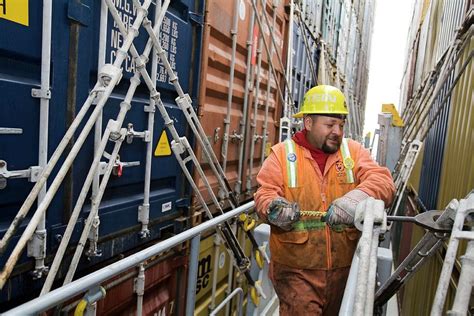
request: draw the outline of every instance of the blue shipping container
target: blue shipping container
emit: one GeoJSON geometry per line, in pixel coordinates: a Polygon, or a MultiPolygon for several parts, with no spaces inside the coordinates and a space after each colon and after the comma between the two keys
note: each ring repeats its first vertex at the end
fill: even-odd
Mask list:
{"type": "MultiPolygon", "coordinates": [[[[146,144],[141,138],[134,138],[131,143],[124,142],[119,153],[121,162],[132,162],[139,165],[122,169],[122,176],[112,175],[100,207],[99,247],[103,255],[81,261],[79,273],[87,271],[117,255],[126,253],[170,233],[176,234],[188,225],[177,219],[185,215],[189,204],[189,187],[174,156],[170,155],[161,156],[153,155],[150,200],[150,238],[141,239],[138,234],[141,226],[137,218],[138,208],[143,202],[146,144]]],[[[0,17],[0,87],[2,94],[0,101],[0,161],[0,170],[25,170],[38,165],[38,146],[40,99],[32,97],[32,89],[39,89],[41,79],[42,1],[27,1],[20,18],[0,17]],[[22,129],[18,134],[6,134],[4,128],[22,129]]],[[[48,153],[49,158],[62,138],[68,126],[94,86],[97,79],[100,15],[100,1],[54,0],[52,11],[51,96],[49,108],[48,153]]],[[[162,24],[160,40],[184,91],[194,100],[197,96],[201,42],[203,1],[182,0],[171,3],[162,24]]],[[[93,159],[93,131],[87,139],[64,182],[47,210],[46,222],[47,236],[47,265],[51,262],[93,159]]],[[[45,279],[35,280],[27,274],[32,269],[34,259],[27,258],[25,250],[8,283],[1,292],[0,303],[5,308],[36,295],[45,279]]],[[[34,184],[25,178],[9,179],[0,173],[0,235],[4,234],[34,184]]],[[[158,90],[179,134],[187,136],[187,125],[183,114],[177,107],[174,100],[177,95],[167,76],[163,64],[159,63],[156,81],[158,90]]],[[[123,77],[106,104],[103,113],[103,131],[109,119],[115,119],[136,67],[130,55],[123,64],[123,77]]],[[[148,113],[143,110],[150,100],[148,90],[143,83],[138,87],[123,125],[133,124],[134,131],[142,132],[147,129],[148,113]]],[[[118,49],[125,41],[110,13],[108,17],[105,62],[112,63],[118,49]]],[[[136,12],[131,0],[114,0],[114,4],[124,24],[129,26],[133,23],[136,12]]],[[[163,132],[171,140],[160,115],[156,110],[153,137],[153,152],[163,132]]],[[[36,207],[34,204],[1,260],[2,267],[36,207]]],[[[72,242],[77,242],[90,206],[86,205],[80,216],[72,242]]],[[[143,52],[148,36],[142,27],[134,43],[139,53],[143,52]]],[[[155,7],[153,3],[148,11],[150,20],[154,21],[155,7]]],[[[63,161],[60,160],[48,181],[49,185],[63,161]]],[[[110,142],[105,152],[111,153],[112,147],[110,142]]],[[[151,73],[151,65],[146,68],[151,73]]]]}

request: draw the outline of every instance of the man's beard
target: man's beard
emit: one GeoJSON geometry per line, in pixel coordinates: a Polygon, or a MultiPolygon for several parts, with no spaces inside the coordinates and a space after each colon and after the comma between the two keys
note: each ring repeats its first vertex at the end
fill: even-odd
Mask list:
{"type": "Polygon", "coordinates": [[[338,139],[337,141],[338,143],[336,147],[330,146],[325,142],[323,143],[322,148],[321,148],[323,152],[329,154],[333,154],[337,152],[339,150],[341,143],[338,139]]]}

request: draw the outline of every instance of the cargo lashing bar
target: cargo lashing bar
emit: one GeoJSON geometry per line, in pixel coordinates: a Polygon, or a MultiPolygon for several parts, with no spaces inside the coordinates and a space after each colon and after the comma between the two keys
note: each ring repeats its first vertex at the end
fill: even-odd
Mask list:
{"type": "MultiPolygon", "coordinates": [[[[148,33],[151,40],[178,94],[176,101],[179,107],[183,112],[196,138],[200,144],[218,181],[226,196],[230,198],[230,203],[232,207],[238,204],[236,198],[230,190],[230,186],[206,136],[192,105],[190,97],[184,93],[179,83],[178,78],[173,71],[159,40],[151,26],[151,22],[146,16],[143,20],[143,25],[148,33]]],[[[186,177],[195,191],[209,218],[212,218],[212,214],[206,204],[185,164],[189,161],[192,161],[196,169],[204,182],[211,197],[218,210],[223,211],[205,176],[203,171],[187,139],[179,136],[174,126],[174,122],[170,119],[153,82],[144,68],[140,68],[139,70],[163,118],[166,126],[171,133],[173,139],[172,144],[172,149],[186,177]],[[185,155],[184,159],[180,155],[185,155]]],[[[251,285],[256,286],[248,271],[250,261],[245,255],[230,227],[229,223],[225,223],[219,230],[224,238],[227,246],[231,249],[239,269],[243,271],[251,285]]],[[[119,28],[121,33],[125,36],[127,32],[125,27],[120,19],[116,10],[112,3],[108,0],[106,2],[113,17],[119,28]]],[[[251,232],[247,231],[246,233],[254,248],[258,249],[258,245],[255,240],[251,232]]],[[[129,49],[134,58],[140,58],[133,44],[129,49]]],[[[140,6],[139,1],[133,0],[135,6],[140,6]]]]}

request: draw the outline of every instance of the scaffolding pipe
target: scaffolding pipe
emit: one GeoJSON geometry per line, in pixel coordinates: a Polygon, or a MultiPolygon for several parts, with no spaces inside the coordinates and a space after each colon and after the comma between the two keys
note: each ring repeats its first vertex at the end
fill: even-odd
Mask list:
{"type": "Polygon", "coordinates": [[[209,220],[197,226],[191,228],[136,253],[79,279],[45,295],[32,300],[11,310],[5,312],[4,315],[26,315],[39,313],[59,304],[111,278],[127,270],[184,242],[202,233],[211,229],[215,229],[217,225],[221,224],[238,215],[251,209],[255,205],[254,201],[251,201],[219,216],[209,220]]]}

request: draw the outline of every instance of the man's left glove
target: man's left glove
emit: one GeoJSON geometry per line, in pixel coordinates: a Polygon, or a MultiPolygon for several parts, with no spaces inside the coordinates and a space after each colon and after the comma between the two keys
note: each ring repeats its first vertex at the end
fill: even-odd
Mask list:
{"type": "Polygon", "coordinates": [[[356,208],[359,203],[370,196],[363,191],[356,189],[350,191],[343,196],[333,201],[331,205],[328,210],[327,214],[323,217],[323,221],[325,221],[330,225],[343,224],[350,225],[354,225],[354,220],[356,208]]]}
{"type": "Polygon", "coordinates": [[[300,211],[299,207],[297,203],[292,203],[281,197],[278,197],[271,202],[268,209],[267,214],[267,218],[269,223],[275,226],[277,226],[286,231],[290,231],[292,228],[292,224],[298,221],[300,217],[300,211]]]}

